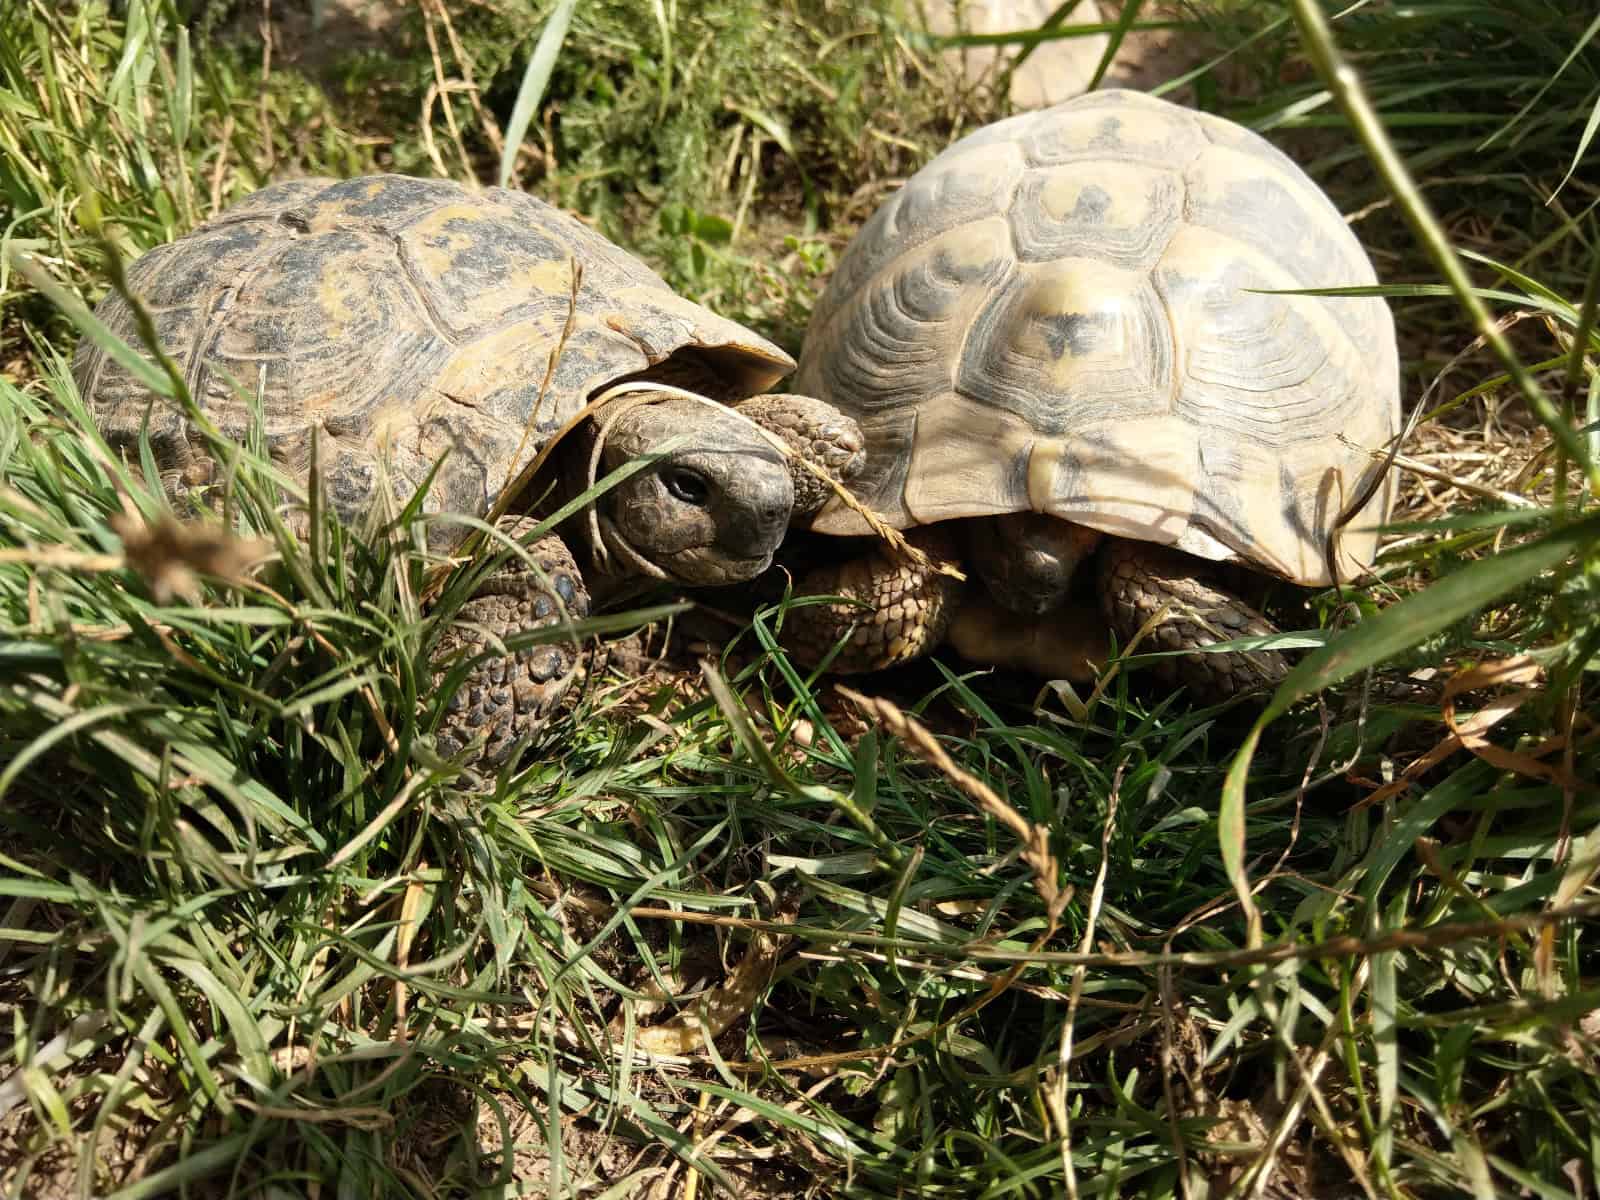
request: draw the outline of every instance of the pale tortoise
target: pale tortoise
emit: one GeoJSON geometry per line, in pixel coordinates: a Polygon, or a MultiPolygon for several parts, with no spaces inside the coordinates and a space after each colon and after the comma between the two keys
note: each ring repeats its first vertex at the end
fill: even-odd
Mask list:
{"type": "MultiPolygon", "coordinates": [[[[955,142],[878,209],[847,249],[811,318],[794,386],[856,419],[866,437],[867,463],[851,485],[868,505],[940,560],[958,563],[983,581],[972,588],[881,548],[815,567],[796,582],[800,594],[844,595],[858,604],[794,608],[785,634],[802,658],[817,660],[848,633],[834,670],[869,670],[919,655],[946,638],[967,658],[1083,679],[1106,656],[1108,628],[1124,646],[1164,604],[1170,612],[1140,649],[1191,652],[1158,660],[1163,673],[1210,700],[1273,684],[1287,669],[1279,651],[1202,653],[1196,647],[1275,630],[1231,588],[1243,567],[1311,587],[1354,576],[1370,565],[1394,485],[1380,458],[1400,429],[1399,372],[1392,314],[1381,297],[1290,295],[1284,291],[1373,286],[1371,262],[1331,201],[1288,157],[1240,125],[1137,93],[1108,90],[998,122],[955,142]],[[1075,568],[1092,563],[1097,604],[1069,600],[1075,568]],[[1370,491],[1367,506],[1342,530],[1340,517],[1370,491]]],[[[866,535],[858,512],[831,501],[808,524],[827,535],[866,535]]]]}
{"type": "MultiPolygon", "coordinates": [[[[259,190],[197,230],[136,260],[126,275],[201,409],[227,437],[245,439],[259,403],[266,449],[294,478],[305,479],[316,428],[322,489],[331,507],[347,522],[367,510],[385,479],[400,504],[412,496],[443,457],[423,503],[425,511],[482,516],[539,451],[610,385],[633,379],[688,388],[711,404],[662,385],[599,405],[556,449],[554,504],[637,456],[671,451],[602,497],[593,513],[528,546],[484,583],[441,642],[439,662],[482,656],[446,707],[437,740],[453,754],[481,735],[480,764],[495,765],[542,722],[575,678],[579,651],[569,640],[498,656],[495,639],[586,615],[590,595],[570,548],[589,560],[588,581],[647,575],[698,586],[747,581],[767,568],[793,514],[818,508],[826,489],[793,460],[799,455],[844,478],[860,460],[860,432],[826,406],[799,396],[757,396],[794,367],[778,346],[674,293],[644,264],[568,214],[525,194],[398,175],[345,180],[299,179],[259,190]],[[776,433],[799,454],[786,456],[757,425],[776,433]]],[[[138,377],[87,339],[75,355],[74,374],[107,441],[135,460],[142,433],[172,494],[211,483],[216,469],[203,440],[173,405],[157,403],[138,377]]],[[[99,316],[114,332],[134,341],[135,313],[114,293],[100,304],[99,316]]],[[[470,531],[447,518],[430,523],[429,543],[447,552],[470,531]]],[[[530,531],[529,495],[512,504],[501,528],[514,539],[530,531]]]]}

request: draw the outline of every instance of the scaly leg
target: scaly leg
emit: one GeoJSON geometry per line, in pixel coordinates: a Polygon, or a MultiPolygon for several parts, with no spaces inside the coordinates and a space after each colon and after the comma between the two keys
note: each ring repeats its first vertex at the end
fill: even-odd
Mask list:
{"type": "MultiPolygon", "coordinates": [[[[1098,591],[1103,612],[1123,648],[1162,605],[1171,603],[1168,615],[1135,650],[1176,650],[1280,632],[1271,622],[1223,588],[1218,567],[1172,548],[1118,538],[1108,538],[1100,551],[1098,591]]],[[[1274,688],[1287,674],[1288,662],[1282,653],[1267,650],[1246,652],[1194,653],[1153,662],[1158,677],[1183,684],[1202,701],[1213,704],[1240,694],[1274,688]]]]}
{"type": "MultiPolygon", "coordinates": [[[[846,485],[865,463],[865,440],[858,423],[823,401],[790,394],[760,395],[737,405],[735,410],[782,439],[798,457],[846,485]]],[[[792,518],[808,517],[818,511],[834,494],[831,487],[802,465],[791,462],[790,473],[796,490],[792,518]]]]}
{"type": "MultiPolygon", "coordinates": [[[[455,755],[480,734],[487,739],[475,765],[493,768],[503,764],[518,741],[542,725],[570,687],[578,671],[580,647],[564,639],[485,659],[474,666],[449,701],[436,736],[441,753],[455,755]]],[[[558,624],[565,614],[575,621],[589,615],[589,597],[568,547],[553,534],[524,547],[543,575],[534,572],[519,558],[512,558],[482,583],[457,614],[455,623],[442,637],[436,655],[436,680],[441,680],[461,656],[474,657],[493,645],[485,630],[501,638],[558,624]]],[[[498,528],[516,541],[536,524],[527,516],[502,517],[498,528]]]]}
{"type": "Polygon", "coordinates": [[[949,622],[963,595],[964,583],[934,569],[935,564],[954,560],[949,534],[935,526],[909,531],[908,540],[929,555],[931,565],[923,567],[886,549],[873,551],[861,557],[815,567],[795,581],[796,596],[839,595],[866,605],[838,603],[791,608],[785,616],[782,642],[802,664],[815,665],[848,633],[848,640],[829,666],[832,673],[851,674],[883,669],[921,656],[943,641],[949,622]]]}

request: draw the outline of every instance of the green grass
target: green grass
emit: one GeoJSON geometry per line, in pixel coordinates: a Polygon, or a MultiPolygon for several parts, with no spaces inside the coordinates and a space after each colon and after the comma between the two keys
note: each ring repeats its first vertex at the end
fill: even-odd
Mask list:
{"type": "MultiPolygon", "coordinates": [[[[0,1168],[16,1195],[688,1195],[715,1189],[873,1196],[1593,1196],[1600,1173],[1600,965],[1593,946],[1600,858],[1600,542],[1593,492],[1599,403],[1593,150],[1583,142],[1600,92],[1600,43],[1574,8],[1525,0],[1357,7],[1333,27],[1363,86],[1322,91],[1334,52],[1290,4],[1210,5],[1188,14],[1225,59],[1197,84],[1198,101],[1283,135],[1351,211],[1392,286],[1414,402],[1444,364],[1513,313],[1533,311],[1430,391],[1412,453],[1424,458],[1429,429],[1521,413],[1541,454],[1489,478],[1515,506],[1457,490],[1449,520],[1402,531],[1380,583],[1289,612],[1292,621],[1331,631],[1265,712],[1197,710],[1118,675],[1093,699],[934,665],[855,685],[919,714],[950,761],[929,763],[917,731],[803,676],[774,646],[770,610],[701,678],[594,670],[577,705],[485,793],[433,750],[429,653],[475,574],[460,570],[431,608],[416,600],[431,563],[412,513],[298,544],[275,515],[286,482],[247,449],[234,451],[234,531],[274,548],[261,573],[232,580],[215,536],[152,554],[137,531],[167,511],[159,489],[94,436],[63,365],[76,333],[22,274],[6,274],[0,390],[0,989],[0,1168]],[[632,1055],[667,992],[715,988],[746,954],[766,968],[714,1055],[662,1067],[632,1055]],[[206,576],[197,594],[168,591],[187,566],[206,576]]],[[[844,4],[579,4],[529,129],[549,128],[557,171],[521,155],[518,180],[589,214],[691,292],[794,343],[829,253],[871,209],[850,195],[915,167],[989,103],[942,86],[913,29],[844,4]]],[[[186,36],[170,4],[107,10],[18,3],[0,9],[0,167],[8,234],[72,295],[97,296],[107,260],[169,238],[273,173],[398,168],[489,177],[549,5],[447,6],[481,96],[419,120],[435,70],[418,9],[376,54],[273,67],[263,110],[259,44],[221,9],[186,36]]],[[[447,77],[465,71],[435,17],[447,77]]]]}

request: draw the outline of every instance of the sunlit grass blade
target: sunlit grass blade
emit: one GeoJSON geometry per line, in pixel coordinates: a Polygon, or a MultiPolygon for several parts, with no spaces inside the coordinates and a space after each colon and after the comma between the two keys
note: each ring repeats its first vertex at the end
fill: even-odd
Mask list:
{"type": "Polygon", "coordinates": [[[508,186],[515,168],[516,158],[544,96],[566,37],[578,0],[556,0],[547,17],[542,31],[526,66],[505,131],[505,142],[497,177],[498,186],[508,186]]]}
{"type": "Polygon", "coordinates": [[[1600,542],[1600,518],[1590,517],[1559,528],[1528,544],[1478,561],[1447,576],[1423,591],[1402,600],[1332,640],[1300,662],[1277,689],[1262,719],[1263,724],[1276,718],[1297,701],[1384,662],[1439,631],[1493,603],[1540,574],[1561,568],[1600,542]]]}

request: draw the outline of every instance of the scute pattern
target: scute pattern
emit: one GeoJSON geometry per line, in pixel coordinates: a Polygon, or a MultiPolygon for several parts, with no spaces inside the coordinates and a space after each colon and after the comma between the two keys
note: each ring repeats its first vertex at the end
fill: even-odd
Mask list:
{"type": "MultiPolygon", "coordinates": [[[[532,197],[499,189],[471,191],[449,181],[380,176],[345,181],[297,180],[262,189],[180,241],[146,254],[130,270],[130,286],[153,315],[162,347],[182,365],[192,394],[223,432],[242,439],[254,412],[240,392],[260,399],[268,452],[294,475],[304,476],[316,427],[327,496],[345,520],[365,509],[384,477],[402,501],[422,483],[443,451],[451,452],[427,499],[428,510],[484,513],[500,489],[599,388],[626,377],[671,369],[682,351],[723,379],[727,400],[754,394],[784,375],[792,362],[776,347],[674,293],[648,268],[576,219],[532,197]],[[547,389],[542,385],[571,308],[574,324],[547,389]]],[[[212,468],[175,409],[153,404],[136,377],[84,340],[74,361],[74,373],[109,441],[131,451],[147,421],[158,465],[173,483],[204,483],[212,468]]],[[[114,295],[102,303],[101,318],[127,339],[135,337],[132,312],[114,295]]],[[[446,543],[461,534],[441,523],[435,531],[446,543]]]]}
{"type": "Polygon", "coordinates": [[[1090,258],[1068,258],[1031,266],[995,296],[977,318],[956,375],[955,386],[961,395],[1016,415],[1041,435],[1062,436],[1086,424],[1169,409],[1172,387],[1171,343],[1162,306],[1148,277],[1090,258]]]}
{"type": "Polygon", "coordinates": [[[1101,91],[1031,115],[1017,129],[1017,139],[1031,167],[1046,167],[1074,163],[1131,162],[1156,167],[1184,170],[1206,144],[1195,113],[1131,91],[1101,91]],[[1052,119],[1038,119],[1048,113],[1052,119]]]}
{"type": "MultiPolygon", "coordinates": [[[[1392,319],[1382,299],[1285,295],[1282,291],[1373,284],[1371,264],[1331,203],[1290,160],[1248,130],[1144,96],[1105,91],[992,125],[948,148],[884,205],[852,244],[814,314],[795,385],[858,418],[868,439],[868,467],[855,486],[869,504],[898,526],[1032,509],[1118,535],[1169,544],[1207,559],[1243,561],[1304,584],[1326,583],[1328,530],[1399,427],[1398,369],[1392,319]]],[[[1375,550],[1375,534],[1347,528],[1340,537],[1342,575],[1364,568],[1375,550]]],[[[860,518],[834,503],[813,522],[824,533],[864,533],[860,518]]],[[[1389,483],[1357,525],[1388,509],[1389,483]]]]}
{"type": "Polygon", "coordinates": [[[813,383],[797,385],[858,398],[853,415],[861,425],[871,451],[861,472],[851,485],[864,496],[898,494],[905,482],[919,408],[926,397],[951,390],[954,365],[948,346],[963,339],[990,295],[1015,268],[1006,222],[992,218],[961,228],[959,235],[936,240],[903,256],[891,284],[863,290],[852,312],[855,335],[839,341],[836,354],[813,362],[813,383]]]}
{"type": "Polygon", "coordinates": [[[1146,270],[1158,259],[1181,219],[1183,184],[1179,176],[1168,169],[1128,163],[1110,163],[1088,175],[1075,165],[1031,171],[1018,189],[1009,215],[1017,257],[1025,262],[1047,262],[1063,258],[1093,257],[1127,270],[1146,270]]]}
{"type": "Polygon", "coordinates": [[[981,145],[959,158],[948,158],[948,150],[918,173],[918,186],[902,188],[875,212],[852,244],[862,248],[845,256],[813,315],[813,329],[831,319],[830,297],[848,298],[875,277],[894,259],[910,252],[952,230],[962,230],[1006,212],[1026,166],[1020,151],[1011,144],[981,145]]]}

